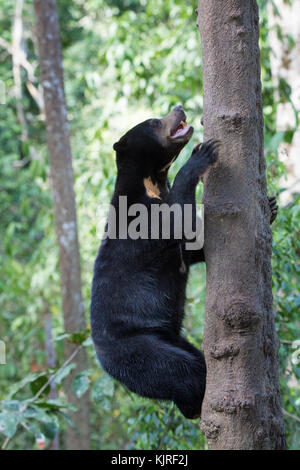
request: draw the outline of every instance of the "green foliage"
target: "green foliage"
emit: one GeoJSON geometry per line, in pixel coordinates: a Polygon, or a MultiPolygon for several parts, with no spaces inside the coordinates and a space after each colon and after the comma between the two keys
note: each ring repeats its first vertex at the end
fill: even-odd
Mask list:
{"type": "Polygon", "coordinates": [[[74,362],[57,369],[44,370],[43,372],[30,374],[20,381],[11,386],[8,392],[6,399],[1,401],[0,406],[0,432],[8,439],[4,441],[2,448],[6,448],[7,443],[14,437],[18,430],[23,429],[36,441],[47,439],[49,445],[57,433],[60,426],[60,421],[67,421],[68,425],[74,425],[66,413],[66,410],[77,410],[69,404],[58,399],[47,399],[50,392],[50,385],[54,380],[57,387],[61,384],[63,380],[72,370],[75,366],[74,362]],[[22,395],[28,396],[22,398],[22,395]]]}
{"type": "MultiPolygon", "coordinates": [[[[281,209],[274,229],[273,252],[272,264],[273,268],[273,289],[277,331],[281,344],[279,353],[281,374],[280,381],[284,411],[297,418],[300,402],[300,369],[299,365],[300,355],[300,332],[299,317],[300,295],[299,289],[300,281],[300,267],[299,263],[300,245],[300,197],[298,194],[293,202],[281,209]]],[[[289,417],[286,428],[289,447],[294,450],[299,448],[299,422],[289,417]]]]}
{"type": "Polygon", "coordinates": [[[206,444],[205,439],[201,433],[199,426],[195,426],[194,422],[188,421],[183,418],[174,405],[167,405],[162,403],[160,407],[156,404],[147,403],[137,408],[137,417],[131,417],[127,420],[128,432],[130,439],[127,449],[136,449],[151,450],[160,449],[189,450],[199,448],[205,448],[206,444]]]}
{"type": "MultiPolygon", "coordinates": [[[[6,88],[6,106],[0,105],[0,259],[2,274],[0,281],[0,338],[6,342],[7,366],[0,365],[0,434],[7,449],[35,448],[36,442],[44,436],[47,448],[58,430],[73,425],[63,391],[64,379],[73,371],[75,360],[63,366],[63,339],[86,348],[89,354],[89,369],[75,376],[72,389],[78,398],[90,392],[91,404],[92,447],[96,449],[122,448],[137,449],[206,449],[207,445],[196,421],[185,420],[174,406],[138,398],[116,383],[99,368],[87,330],[71,335],[63,330],[56,238],[53,217],[44,125],[40,111],[26,86],[27,72],[22,69],[22,103],[27,121],[28,139],[20,145],[21,129],[17,119],[11,57],[9,52],[1,48],[1,76],[6,88]],[[51,314],[57,367],[48,369],[45,345],[45,314],[51,314]],[[49,399],[49,380],[54,377],[58,394],[56,399],[49,399]]],[[[112,144],[132,125],[147,117],[165,114],[174,104],[183,103],[190,121],[195,125],[195,141],[201,141],[202,88],[200,42],[195,23],[194,3],[177,0],[58,0],[64,61],[66,91],[71,131],[80,245],[81,249],[83,290],[86,309],[88,313],[93,265],[100,241],[97,225],[97,211],[100,202],[108,202],[113,189],[115,168],[112,144]]],[[[276,326],[281,343],[280,354],[280,376],[288,439],[290,449],[299,447],[299,432],[295,417],[299,406],[299,323],[298,315],[300,300],[299,253],[300,199],[296,194],[293,203],[280,208],[278,218],[274,225],[273,285],[276,326]]],[[[281,102],[290,101],[290,88],[283,78],[275,91],[270,66],[270,49],[268,38],[267,0],[261,0],[261,33],[260,37],[268,185],[270,194],[280,194],[285,167],[278,159],[278,148],[281,142],[291,142],[299,121],[295,107],[296,126],[287,132],[278,132],[276,125],[277,106],[281,102]]],[[[200,347],[203,334],[205,287],[204,267],[196,266],[192,270],[188,293],[185,332],[191,341],[200,347]]],[[[35,67],[36,87],[39,75],[34,34],[32,0],[24,5],[25,48],[29,62],[35,67]]],[[[15,2],[0,0],[0,26],[3,38],[10,43],[15,2]]],[[[171,171],[173,177],[191,149],[192,142],[171,171]]],[[[287,47],[293,48],[293,38],[284,38],[287,47]]]]}

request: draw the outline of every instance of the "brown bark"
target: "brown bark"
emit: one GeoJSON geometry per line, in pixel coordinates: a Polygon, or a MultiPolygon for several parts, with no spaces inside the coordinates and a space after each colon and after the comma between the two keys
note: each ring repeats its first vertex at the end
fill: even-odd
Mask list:
{"type": "Polygon", "coordinates": [[[218,138],[222,144],[217,167],[210,170],[204,181],[205,235],[205,254],[207,270],[207,288],[204,343],[204,351],[208,369],[206,394],[203,406],[201,427],[212,449],[284,449],[285,443],[278,376],[278,340],[275,333],[272,300],[271,265],[272,236],[269,223],[270,217],[267,195],[263,146],[263,127],[261,85],[260,80],[258,8],[255,0],[199,0],[197,23],[201,34],[203,59],[204,107],[203,119],[205,139],[218,138]]]}
{"type": "MultiPolygon", "coordinates": [[[[55,0],[35,0],[34,4],[36,17],[40,64],[44,94],[48,147],[50,158],[51,176],[53,192],[54,209],[59,249],[59,261],[60,267],[65,331],[72,332],[86,328],[81,288],[80,264],[73,179],[72,161],[69,132],[63,82],[63,71],[58,19],[55,0]]],[[[72,428],[67,429],[66,442],[67,449],[89,449],[89,406],[87,394],[78,400],[72,391],[71,385],[74,375],[87,368],[87,360],[84,347],[76,357],[77,367],[73,374],[68,378],[66,388],[68,400],[77,407],[78,411],[71,416],[80,433],[72,428]]],[[[66,342],[65,349],[65,358],[70,357],[76,346],[66,342]]]]}

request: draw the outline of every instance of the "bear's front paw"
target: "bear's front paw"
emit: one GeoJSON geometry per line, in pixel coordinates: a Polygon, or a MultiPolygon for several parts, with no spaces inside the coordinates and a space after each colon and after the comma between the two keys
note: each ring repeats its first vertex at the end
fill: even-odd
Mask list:
{"type": "Polygon", "coordinates": [[[217,161],[218,157],[218,152],[220,145],[220,141],[212,139],[202,144],[198,144],[194,149],[192,153],[192,158],[193,160],[197,159],[202,173],[206,171],[209,166],[213,165],[217,161]]]}
{"type": "Polygon", "coordinates": [[[271,197],[268,197],[269,205],[271,213],[270,220],[270,224],[272,224],[276,218],[277,216],[278,211],[278,207],[277,203],[276,198],[275,196],[271,197]]]}

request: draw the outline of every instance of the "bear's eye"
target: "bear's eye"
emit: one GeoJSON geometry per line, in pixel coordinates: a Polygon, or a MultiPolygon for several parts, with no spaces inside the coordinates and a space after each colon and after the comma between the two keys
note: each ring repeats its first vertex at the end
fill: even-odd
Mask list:
{"type": "Polygon", "coordinates": [[[160,120],[158,119],[152,119],[151,122],[152,127],[159,128],[163,127],[162,126],[162,124],[160,120]]]}

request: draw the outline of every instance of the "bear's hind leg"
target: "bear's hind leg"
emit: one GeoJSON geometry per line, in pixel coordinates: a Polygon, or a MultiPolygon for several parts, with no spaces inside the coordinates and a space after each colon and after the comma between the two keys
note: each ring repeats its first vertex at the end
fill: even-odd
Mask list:
{"type": "Polygon", "coordinates": [[[116,348],[109,348],[109,353],[99,354],[99,358],[105,370],[122,383],[132,391],[144,397],[173,401],[178,407],[185,417],[189,419],[200,416],[205,389],[206,368],[204,358],[200,352],[181,337],[170,338],[166,339],[154,334],[137,334],[120,340],[116,348]],[[182,347],[182,340],[186,348],[182,347]]]}

